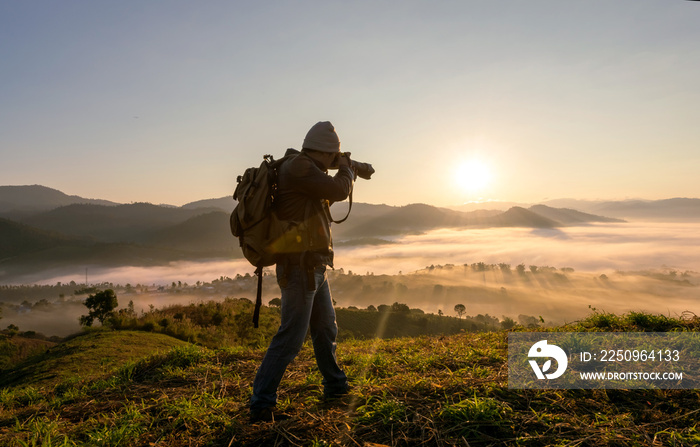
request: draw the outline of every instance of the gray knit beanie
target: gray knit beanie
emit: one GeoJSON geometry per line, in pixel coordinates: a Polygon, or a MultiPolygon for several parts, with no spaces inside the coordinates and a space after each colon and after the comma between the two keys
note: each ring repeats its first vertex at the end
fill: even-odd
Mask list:
{"type": "Polygon", "coordinates": [[[322,152],[334,153],[340,151],[340,142],[333,125],[328,121],[315,123],[308,132],[304,140],[302,148],[316,150],[322,152]]]}

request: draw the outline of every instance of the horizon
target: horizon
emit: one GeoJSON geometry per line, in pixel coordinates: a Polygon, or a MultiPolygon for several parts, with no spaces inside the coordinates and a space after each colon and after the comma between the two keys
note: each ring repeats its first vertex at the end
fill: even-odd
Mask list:
{"type": "MultiPolygon", "coordinates": [[[[417,204],[423,204],[443,208],[457,208],[491,203],[512,206],[529,206],[541,204],[546,204],[550,202],[583,202],[594,203],[598,202],[602,203],[607,202],[626,202],[637,201],[648,202],[681,199],[700,199],[700,196],[695,197],[687,196],[662,197],[655,199],[640,197],[608,198],[587,198],[557,197],[545,198],[541,201],[527,202],[492,199],[474,200],[461,203],[441,205],[436,205],[424,202],[409,202],[397,204],[379,203],[375,203],[367,201],[354,201],[354,203],[360,203],[371,205],[398,207],[417,204]]],[[[17,184],[13,185],[0,185],[0,187],[40,187],[52,190],[57,191],[70,197],[77,197],[88,200],[99,200],[111,202],[117,205],[124,205],[142,203],[159,206],[174,207],[181,207],[201,201],[216,200],[231,198],[232,205],[235,202],[230,194],[214,197],[201,198],[190,201],[177,204],[175,203],[158,203],[142,200],[132,200],[121,202],[114,201],[100,197],[87,194],[67,192],[50,186],[39,184],[17,184]]],[[[338,203],[347,203],[347,200],[338,203]]]]}
{"type": "Polygon", "coordinates": [[[281,155],[287,147],[299,148],[307,131],[317,121],[330,120],[337,128],[342,148],[359,161],[372,163],[377,172],[371,181],[358,180],[355,197],[358,202],[394,205],[424,203],[445,207],[481,199],[533,204],[557,198],[584,200],[662,199],[676,197],[700,197],[700,183],[696,181],[700,141],[693,118],[700,91],[695,81],[700,75],[698,3],[683,1],[626,0],[591,4],[505,1],[498,4],[475,2],[329,4],[325,2],[264,4],[212,3],[206,8],[184,2],[162,4],[127,1],[111,4],[91,4],[69,0],[58,3],[7,2],[0,5],[0,54],[7,65],[0,88],[0,145],[4,153],[0,175],[8,184],[47,184],[70,195],[93,196],[122,204],[135,200],[158,204],[177,204],[225,196],[234,190],[236,176],[261,162],[263,154],[281,155]]]}

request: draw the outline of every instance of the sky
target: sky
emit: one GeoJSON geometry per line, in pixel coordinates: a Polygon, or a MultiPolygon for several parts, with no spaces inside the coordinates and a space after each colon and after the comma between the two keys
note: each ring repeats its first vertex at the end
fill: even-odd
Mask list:
{"type": "Polygon", "coordinates": [[[69,194],[124,203],[145,202],[180,205],[197,200],[231,195],[237,175],[269,153],[281,156],[288,147],[300,148],[306,131],[317,121],[331,120],[340,136],[341,148],[357,160],[372,163],[377,171],[371,180],[357,180],[355,201],[396,205],[421,202],[441,206],[491,200],[534,203],[557,198],[600,199],[700,197],[700,126],[696,125],[700,91],[700,3],[681,0],[594,0],[583,2],[546,0],[432,1],[139,1],[0,1],[0,185],[46,185],[69,194]]]}

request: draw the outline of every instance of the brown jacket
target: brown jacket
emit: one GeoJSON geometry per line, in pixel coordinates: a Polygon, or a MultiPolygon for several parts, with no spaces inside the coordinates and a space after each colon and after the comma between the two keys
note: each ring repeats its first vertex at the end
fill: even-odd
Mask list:
{"type": "Polygon", "coordinates": [[[333,176],[328,175],[319,164],[302,152],[282,164],[278,177],[278,189],[275,201],[275,212],[285,226],[285,237],[276,247],[277,252],[294,255],[313,254],[313,261],[306,263],[312,265],[324,264],[332,266],[333,257],[331,233],[330,229],[331,221],[328,207],[333,202],[345,200],[351,192],[355,176],[351,168],[343,167],[333,176]]]}

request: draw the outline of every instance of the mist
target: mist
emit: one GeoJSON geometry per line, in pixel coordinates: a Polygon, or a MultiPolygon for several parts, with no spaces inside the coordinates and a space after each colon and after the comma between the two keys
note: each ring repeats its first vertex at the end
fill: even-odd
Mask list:
{"type": "MultiPolygon", "coordinates": [[[[569,267],[580,271],[605,273],[620,270],[670,268],[682,271],[700,271],[700,223],[681,223],[638,222],[634,223],[596,224],[556,229],[505,228],[469,229],[441,229],[423,234],[384,238],[393,243],[375,246],[336,247],[335,267],[361,274],[370,273],[391,275],[415,271],[434,264],[468,264],[477,262],[569,267]]],[[[191,283],[252,273],[254,268],[243,259],[196,262],[176,262],[168,265],[151,267],[88,268],[89,283],[142,284],[168,284],[179,281],[191,283]]],[[[85,283],[85,268],[76,268],[74,272],[37,272],[10,283],[54,284],[60,282],[85,283]]]]}
{"type": "MultiPolygon", "coordinates": [[[[451,316],[455,303],[465,304],[469,315],[486,314],[516,318],[521,314],[540,316],[552,325],[573,321],[589,314],[592,308],[621,314],[632,310],[678,316],[685,312],[700,313],[700,280],[696,272],[700,270],[700,223],[631,223],[600,224],[552,229],[507,228],[440,230],[423,234],[393,237],[383,246],[337,247],[335,271],[329,273],[334,298],[340,307],[403,303],[435,314],[439,309],[451,316]],[[485,271],[477,271],[470,266],[477,263],[493,266],[485,271]],[[496,268],[496,264],[509,264],[511,272],[496,268]],[[525,274],[515,274],[519,263],[526,267],[525,274]],[[532,273],[529,266],[538,266],[537,274],[532,273]]],[[[243,259],[179,262],[157,267],[88,268],[88,282],[92,285],[140,285],[149,292],[118,295],[121,309],[133,300],[137,312],[178,304],[210,300],[223,300],[225,296],[255,298],[254,268],[243,259]],[[228,278],[245,286],[234,289],[202,287],[194,294],[169,288],[173,283],[193,286],[199,281],[205,283],[228,278]]],[[[49,299],[50,309],[44,307],[20,312],[3,311],[2,325],[15,324],[23,330],[33,330],[50,335],[65,335],[79,330],[77,317],[86,312],[80,297],[71,297],[61,302],[49,299]]],[[[85,284],[85,269],[76,268],[75,272],[37,272],[23,279],[35,284],[85,284]]],[[[264,278],[264,302],[279,295],[273,267],[269,267],[264,278]]]]}
{"type": "Polygon", "coordinates": [[[679,270],[700,270],[700,254],[696,248],[700,245],[700,223],[620,223],[616,224],[597,224],[557,229],[503,228],[447,230],[433,231],[422,235],[404,236],[392,240],[397,243],[375,247],[361,247],[338,250],[337,263],[345,268],[361,273],[368,271],[389,274],[413,271],[432,264],[460,264],[477,262],[556,266],[591,272],[608,272],[618,270],[645,269],[667,267],[679,270]]]}

